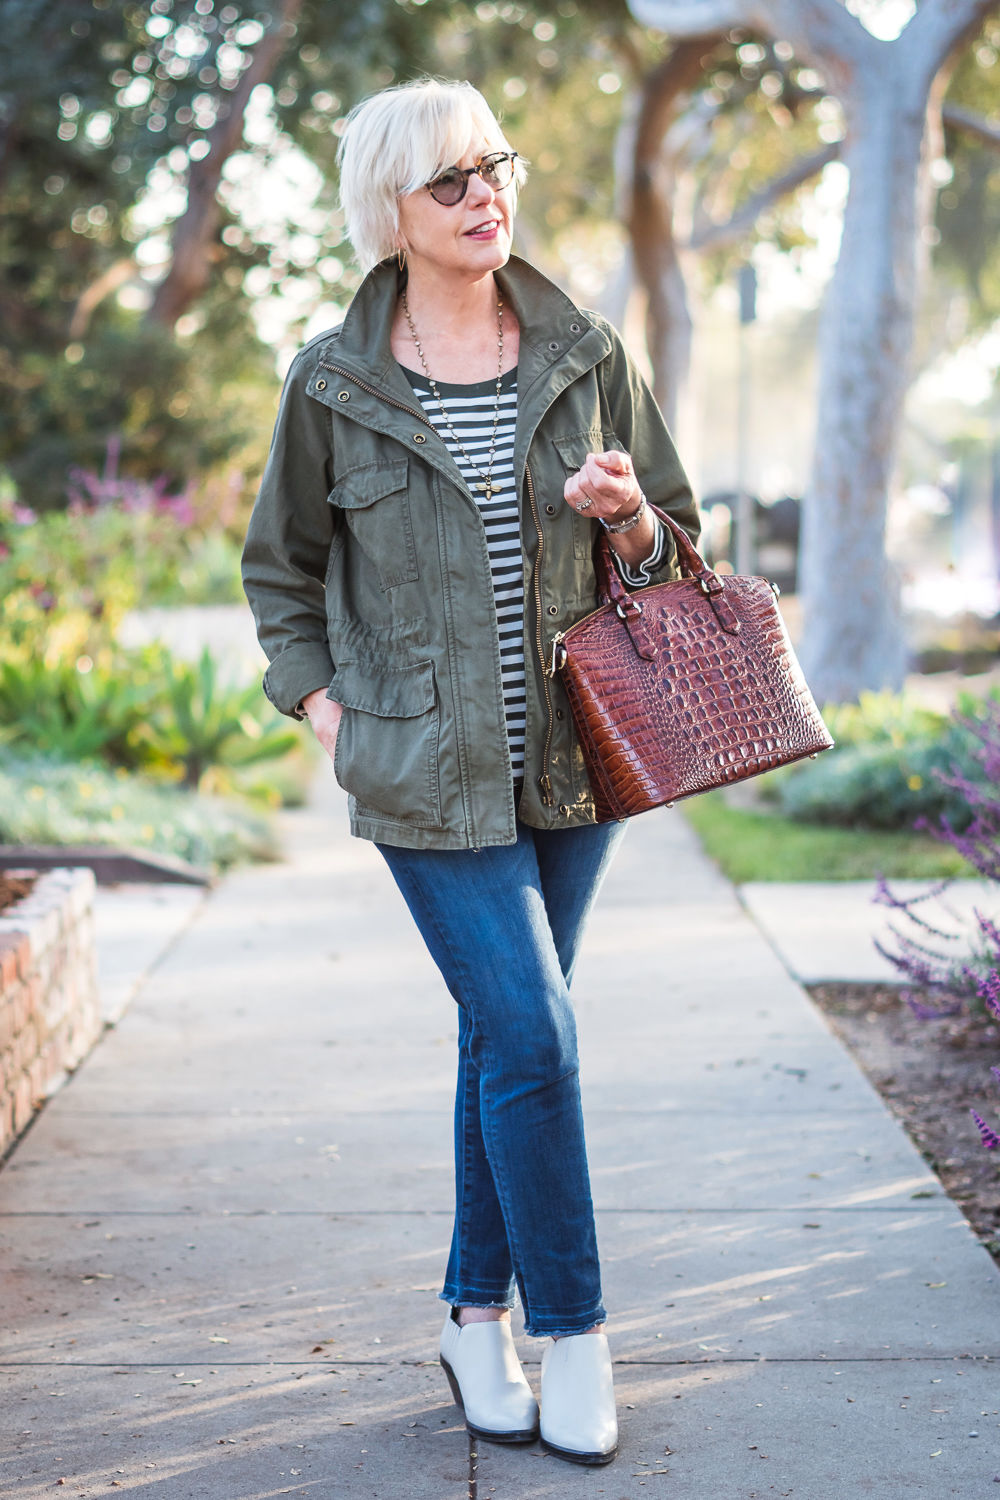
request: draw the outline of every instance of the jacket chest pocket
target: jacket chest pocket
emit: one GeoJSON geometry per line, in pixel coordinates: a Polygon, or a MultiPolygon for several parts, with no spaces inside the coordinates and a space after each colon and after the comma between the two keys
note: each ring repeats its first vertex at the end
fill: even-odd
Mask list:
{"type": "Polygon", "coordinates": [[[439,827],[442,822],[438,758],[440,726],[432,661],[423,661],[392,668],[370,663],[339,663],[327,695],[344,708],[337,735],[333,770],[340,785],[355,799],[361,809],[417,827],[439,827]]]}
{"type": "MultiPolygon", "coordinates": [[[[582,468],[589,453],[599,453],[612,450],[625,451],[625,446],[610,429],[596,428],[553,438],[552,442],[563,465],[564,477],[568,478],[582,468]]],[[[579,559],[591,558],[595,532],[595,523],[585,514],[574,513],[573,520],[574,546],[575,556],[579,559]]]]}
{"type": "Polygon", "coordinates": [[[380,587],[385,591],[404,583],[417,581],[419,574],[408,492],[408,460],[404,458],[390,463],[375,463],[350,470],[338,480],[328,498],[329,503],[341,510],[352,537],[378,572],[380,587]]]}

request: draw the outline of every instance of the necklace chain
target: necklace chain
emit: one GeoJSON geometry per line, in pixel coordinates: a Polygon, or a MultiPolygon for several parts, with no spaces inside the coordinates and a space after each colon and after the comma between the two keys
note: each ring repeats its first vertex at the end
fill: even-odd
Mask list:
{"type": "Polygon", "coordinates": [[[497,307],[498,333],[498,367],[496,385],[496,399],[488,459],[485,472],[470,456],[458,437],[450,421],[436,382],[430,373],[410,311],[405,288],[401,295],[404,314],[424,373],[451,438],[470,466],[483,482],[479,487],[486,501],[490,500],[494,492],[493,478],[496,450],[496,443],[501,405],[501,395],[503,368],[503,301],[498,298],[497,307]]]}

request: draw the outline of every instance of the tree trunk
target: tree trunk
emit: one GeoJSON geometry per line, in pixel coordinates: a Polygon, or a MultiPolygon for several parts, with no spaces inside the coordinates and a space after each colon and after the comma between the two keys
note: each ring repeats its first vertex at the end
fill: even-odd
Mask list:
{"type": "Polygon", "coordinates": [[[814,470],[804,510],[800,565],[803,612],[803,667],[819,702],[854,701],[862,690],[899,689],[907,667],[896,579],[885,553],[887,500],[909,371],[918,277],[929,199],[922,149],[929,106],[923,88],[886,48],[880,72],[861,79],[854,100],[847,102],[848,134],[842,156],[851,176],[838,262],[824,301],[819,338],[820,373],[814,470]]]}
{"type": "Polygon", "coordinates": [[[635,273],[647,297],[646,333],[653,378],[653,390],[668,426],[676,430],[679,400],[688,376],[691,353],[692,324],[685,281],[673,229],[673,202],[676,189],[675,173],[664,150],[665,135],[676,115],[679,97],[696,83],[702,73],[704,56],[718,41],[718,35],[698,35],[678,43],[664,61],[642,80],[640,105],[637,121],[628,220],[635,273]]]}

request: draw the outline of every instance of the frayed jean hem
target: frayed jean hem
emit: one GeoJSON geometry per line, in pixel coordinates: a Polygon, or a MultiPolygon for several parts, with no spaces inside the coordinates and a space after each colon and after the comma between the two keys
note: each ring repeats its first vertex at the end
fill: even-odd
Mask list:
{"type": "Polygon", "coordinates": [[[512,1310],[515,1304],[514,1297],[508,1298],[503,1294],[492,1300],[480,1300],[485,1294],[481,1293],[473,1293],[466,1296],[457,1291],[444,1290],[437,1295],[439,1299],[455,1307],[466,1307],[482,1309],[493,1308],[499,1308],[505,1310],[512,1310]]]}
{"type": "Polygon", "coordinates": [[[551,1319],[533,1319],[530,1324],[525,1321],[524,1332],[527,1336],[537,1338],[553,1338],[570,1337],[586,1333],[597,1325],[602,1324],[607,1320],[606,1309],[599,1303],[590,1314],[575,1322],[572,1326],[558,1323],[551,1319]],[[550,1321],[553,1326],[541,1326],[550,1321]]]}

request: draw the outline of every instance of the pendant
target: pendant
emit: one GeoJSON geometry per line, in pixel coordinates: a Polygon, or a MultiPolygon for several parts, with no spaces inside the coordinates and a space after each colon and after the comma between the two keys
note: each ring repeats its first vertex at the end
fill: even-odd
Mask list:
{"type": "Polygon", "coordinates": [[[488,501],[492,498],[493,490],[492,484],[488,481],[480,486],[482,492],[486,500],[488,501]]]}

